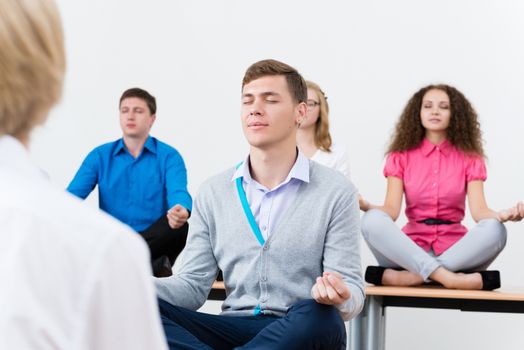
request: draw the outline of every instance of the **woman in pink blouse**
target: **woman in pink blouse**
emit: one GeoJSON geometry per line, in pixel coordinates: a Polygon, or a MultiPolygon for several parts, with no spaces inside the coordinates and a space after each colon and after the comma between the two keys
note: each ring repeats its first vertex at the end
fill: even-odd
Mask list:
{"type": "Polygon", "coordinates": [[[486,179],[486,172],[480,127],[475,110],[461,92],[447,85],[430,85],[419,90],[408,102],[397,124],[388,153],[384,173],[388,180],[386,197],[383,205],[373,205],[361,197],[360,206],[366,213],[362,220],[362,230],[365,239],[380,265],[367,267],[365,281],[378,285],[413,286],[432,280],[449,288],[490,290],[500,287],[500,276],[498,271],[484,271],[504,248],[506,241],[506,229],[502,223],[509,220],[518,221],[524,217],[524,204],[520,202],[511,208],[497,212],[488,208],[484,195],[483,183],[486,179]],[[403,194],[405,194],[408,223],[400,230],[394,223],[400,212],[403,194]],[[478,223],[469,230],[460,223],[464,217],[466,195],[472,217],[478,223]]]}

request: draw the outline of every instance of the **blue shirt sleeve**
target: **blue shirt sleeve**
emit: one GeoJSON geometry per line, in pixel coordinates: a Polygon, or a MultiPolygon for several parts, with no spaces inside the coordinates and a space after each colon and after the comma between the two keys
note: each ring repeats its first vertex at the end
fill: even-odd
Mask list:
{"type": "Polygon", "coordinates": [[[95,149],[94,151],[90,152],[83,162],[72,181],[67,188],[67,191],[80,198],[85,199],[92,191],[98,182],[98,171],[99,169],[98,156],[95,149]]]}
{"type": "Polygon", "coordinates": [[[192,199],[187,189],[187,171],[183,160],[181,156],[178,152],[171,153],[166,161],[166,184],[165,182],[167,197],[167,202],[170,209],[177,204],[181,205],[189,211],[192,211],[192,199]]]}

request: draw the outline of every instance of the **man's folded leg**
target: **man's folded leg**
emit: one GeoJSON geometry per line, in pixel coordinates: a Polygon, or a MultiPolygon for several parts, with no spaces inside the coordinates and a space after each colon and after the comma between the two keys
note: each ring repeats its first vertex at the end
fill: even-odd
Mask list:
{"type": "Polygon", "coordinates": [[[167,218],[164,214],[162,217],[145,230],[140,233],[148,245],[150,251],[153,270],[154,275],[158,277],[166,277],[166,274],[161,271],[166,270],[165,266],[164,257],[168,258],[171,266],[173,265],[177,257],[185,247],[188,231],[188,224],[186,223],[181,227],[177,229],[172,229],[169,225],[167,218]]]}
{"type": "Polygon", "coordinates": [[[232,349],[245,344],[255,337],[265,327],[279,319],[279,317],[271,316],[245,316],[241,317],[214,315],[197,312],[173,305],[163,300],[159,299],[159,307],[165,334],[169,345],[170,349],[232,349]]]}
{"type": "Polygon", "coordinates": [[[315,349],[330,350],[339,350],[346,349],[346,333],[344,323],[336,308],[332,306],[320,304],[311,299],[298,301],[290,308],[286,316],[278,319],[263,329],[250,341],[238,349],[249,350],[259,349],[286,350],[311,350],[315,349]]]}

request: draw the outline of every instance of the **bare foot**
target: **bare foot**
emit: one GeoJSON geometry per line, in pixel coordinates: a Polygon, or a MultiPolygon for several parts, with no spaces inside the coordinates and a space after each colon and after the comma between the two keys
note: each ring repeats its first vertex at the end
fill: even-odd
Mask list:
{"type": "Polygon", "coordinates": [[[457,289],[478,290],[482,289],[483,284],[481,275],[478,273],[471,273],[467,274],[461,273],[455,273],[455,276],[454,280],[449,288],[457,289]]]}
{"type": "Polygon", "coordinates": [[[452,289],[479,290],[483,288],[482,278],[479,273],[458,273],[452,272],[441,267],[437,268],[430,276],[431,279],[440,283],[447,288],[452,289]]]}
{"type": "Polygon", "coordinates": [[[413,272],[407,271],[399,271],[391,269],[385,269],[382,279],[382,284],[388,286],[414,286],[423,284],[424,280],[421,276],[413,272]]]}

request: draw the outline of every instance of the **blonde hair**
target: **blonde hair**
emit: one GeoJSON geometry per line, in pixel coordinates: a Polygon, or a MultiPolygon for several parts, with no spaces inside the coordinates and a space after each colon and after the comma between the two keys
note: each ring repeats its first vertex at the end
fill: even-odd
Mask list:
{"type": "Polygon", "coordinates": [[[319,98],[319,117],[316,122],[315,127],[315,133],[314,138],[315,144],[318,148],[327,152],[331,152],[332,140],[331,136],[329,132],[329,106],[327,102],[327,98],[324,93],[319,86],[315,83],[311,81],[306,81],[307,88],[314,90],[317,94],[319,98]]]}
{"type": "Polygon", "coordinates": [[[61,97],[65,70],[65,57],[62,27],[58,10],[53,0],[1,0],[0,7],[0,135],[7,134],[17,136],[27,133],[36,125],[44,121],[50,109],[61,97]]]}

